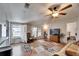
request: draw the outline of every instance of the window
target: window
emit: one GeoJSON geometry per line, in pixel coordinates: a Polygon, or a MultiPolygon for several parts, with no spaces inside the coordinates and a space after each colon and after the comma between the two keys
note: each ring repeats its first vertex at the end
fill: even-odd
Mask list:
{"type": "Polygon", "coordinates": [[[6,37],[6,28],[5,24],[2,24],[2,37],[6,37]]]}
{"type": "Polygon", "coordinates": [[[37,37],[41,36],[41,29],[36,27],[33,27],[32,30],[32,36],[37,37]]]}
{"type": "Polygon", "coordinates": [[[18,26],[14,25],[12,27],[12,31],[13,37],[20,37],[21,35],[21,26],[17,25],[18,26]]]}
{"type": "Polygon", "coordinates": [[[75,34],[77,30],[77,26],[76,22],[71,22],[73,23],[67,23],[67,31],[69,35],[69,31],[70,32],[70,36],[75,36],[75,34]]]}
{"type": "Polygon", "coordinates": [[[38,37],[41,36],[41,30],[42,29],[38,28],[38,37]]]}
{"type": "Polygon", "coordinates": [[[33,27],[32,30],[32,36],[37,37],[37,27],[33,27]]]}

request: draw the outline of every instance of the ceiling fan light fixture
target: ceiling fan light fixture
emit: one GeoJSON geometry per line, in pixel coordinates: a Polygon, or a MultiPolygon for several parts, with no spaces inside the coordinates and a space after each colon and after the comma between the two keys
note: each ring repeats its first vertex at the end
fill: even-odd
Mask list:
{"type": "Polygon", "coordinates": [[[59,15],[59,13],[53,13],[52,16],[54,17],[58,17],[59,15]]]}

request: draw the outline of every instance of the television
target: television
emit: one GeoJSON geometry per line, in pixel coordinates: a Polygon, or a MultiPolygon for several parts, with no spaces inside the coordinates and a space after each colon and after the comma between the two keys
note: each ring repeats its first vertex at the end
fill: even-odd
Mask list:
{"type": "Polygon", "coordinates": [[[60,35],[60,29],[58,28],[56,29],[50,29],[50,35],[60,35]]]}

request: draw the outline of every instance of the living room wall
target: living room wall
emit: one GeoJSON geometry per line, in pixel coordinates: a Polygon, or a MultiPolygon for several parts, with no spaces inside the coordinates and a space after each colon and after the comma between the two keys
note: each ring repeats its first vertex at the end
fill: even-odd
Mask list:
{"type": "MultiPolygon", "coordinates": [[[[37,21],[33,23],[32,22],[32,26],[36,26],[42,28],[44,28],[41,26],[45,23],[46,25],[47,22],[48,26],[50,24],[52,25],[48,27],[50,28],[49,29],[60,28],[61,29],[61,33],[65,33],[63,34],[68,35],[67,30],[67,24],[69,23],[76,22],[77,24],[77,36],[79,39],[78,35],[79,37],[79,25],[78,27],[79,23],[79,17],[73,17],[69,18],[63,18],[55,20],[54,18],[55,22],[53,21],[48,23],[48,22],[43,21],[45,22],[43,22],[41,19],[41,21],[37,21]],[[35,25],[35,23],[36,23],[36,24],[35,25]],[[39,23],[41,24],[38,24],[39,23]]],[[[77,41],[79,40],[78,38],[77,41]]],[[[48,31],[49,31],[50,30],[48,30],[48,31]]],[[[42,32],[43,32],[43,31],[42,30],[42,32]]]]}
{"type": "MultiPolygon", "coordinates": [[[[67,30],[67,24],[69,23],[76,22],[77,24],[77,30],[76,28],[77,32],[76,30],[77,35],[76,39],[77,37],[76,41],[78,41],[79,39],[79,25],[78,27],[79,23],[79,17],[75,17],[75,18],[66,19],[62,19],[52,23],[52,24],[50,28],[54,29],[55,28],[60,28],[61,32],[62,33],[63,33],[67,36],[68,35],[67,30]]],[[[71,30],[73,29],[72,27],[71,30]]],[[[64,41],[66,41],[65,39],[64,41]]]]}
{"type": "Polygon", "coordinates": [[[51,27],[49,27],[53,29],[56,28],[60,28],[61,32],[62,33],[67,34],[67,25],[68,23],[77,22],[77,18],[73,18],[75,19],[62,19],[52,23],[51,27]]]}

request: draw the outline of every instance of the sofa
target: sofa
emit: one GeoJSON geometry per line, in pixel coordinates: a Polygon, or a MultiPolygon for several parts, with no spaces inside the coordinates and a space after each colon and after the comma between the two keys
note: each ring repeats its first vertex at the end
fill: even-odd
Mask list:
{"type": "Polygon", "coordinates": [[[79,56],[79,46],[75,44],[71,44],[66,50],[66,52],[65,50],[66,55],[71,56],[79,56]]]}

